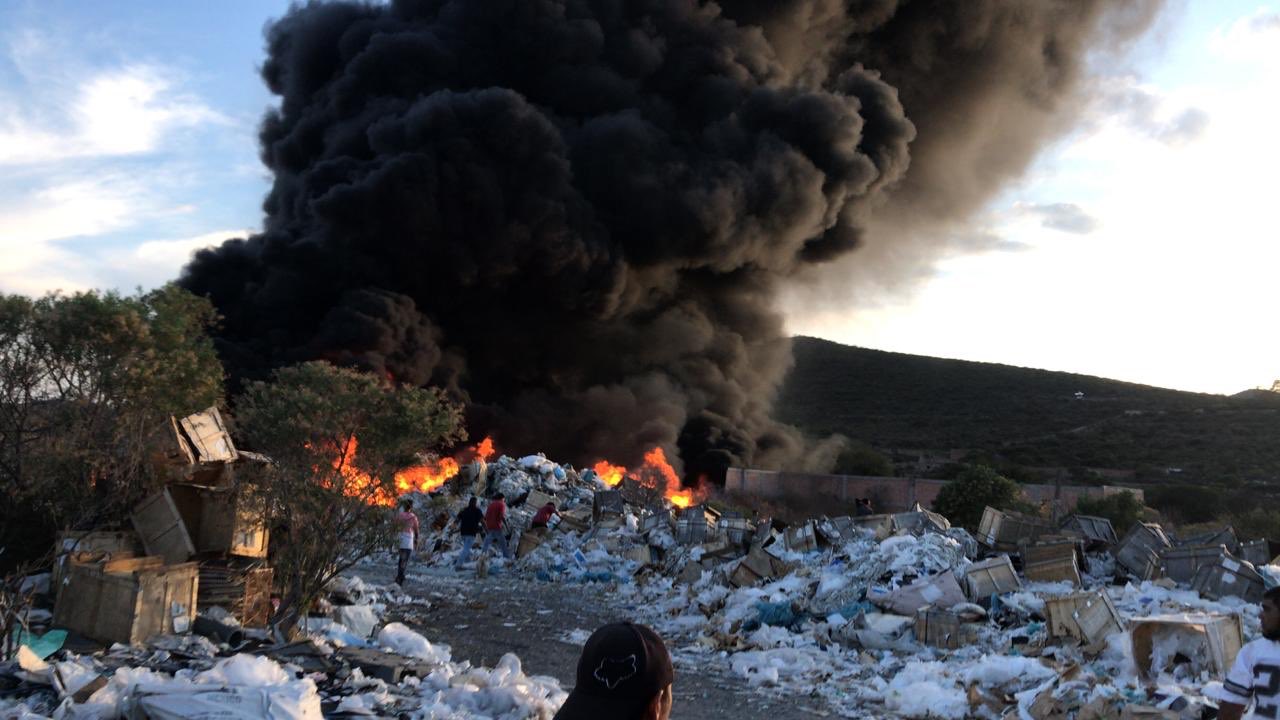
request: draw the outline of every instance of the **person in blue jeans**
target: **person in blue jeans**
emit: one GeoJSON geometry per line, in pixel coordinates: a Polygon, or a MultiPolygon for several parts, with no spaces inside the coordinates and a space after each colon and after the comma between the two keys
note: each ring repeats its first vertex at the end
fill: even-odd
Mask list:
{"type": "Polygon", "coordinates": [[[479,533],[483,522],[484,516],[483,512],[479,510],[476,497],[472,496],[470,500],[468,506],[461,511],[458,516],[459,531],[462,541],[462,548],[455,562],[455,566],[460,566],[469,560],[471,550],[476,537],[479,533]]]}
{"type": "Polygon", "coordinates": [[[480,552],[486,555],[491,544],[497,546],[501,551],[504,558],[510,559],[511,553],[507,542],[505,525],[507,509],[503,493],[497,493],[493,498],[484,513],[485,538],[480,552]]]}

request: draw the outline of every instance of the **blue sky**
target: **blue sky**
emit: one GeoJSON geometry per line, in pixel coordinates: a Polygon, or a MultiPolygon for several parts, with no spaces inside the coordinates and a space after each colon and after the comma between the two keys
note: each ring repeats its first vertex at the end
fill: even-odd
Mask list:
{"type": "Polygon", "coordinates": [[[258,121],[271,99],[256,73],[262,56],[264,22],[285,10],[286,2],[222,0],[216,3],[68,2],[42,0],[0,3],[0,205],[0,289],[28,293],[96,287],[151,287],[173,276],[192,248],[257,227],[268,179],[257,157],[255,134],[258,121]]]}
{"type": "MultiPolygon", "coordinates": [[[[996,198],[967,231],[996,234],[1010,250],[941,258],[919,280],[837,302],[786,304],[789,330],[867,347],[1073,371],[1185,389],[1231,393],[1280,378],[1280,334],[1274,331],[1280,244],[1274,218],[1275,169],[1280,163],[1280,2],[1176,2],[1119,66],[1110,61],[1085,95],[1085,120],[1075,132],[1046,149],[1025,177],[996,198]]],[[[288,7],[274,0],[222,0],[212,3],[9,1],[0,4],[0,291],[36,294],[56,289],[152,287],[174,276],[193,250],[258,228],[268,179],[257,158],[256,125],[272,99],[258,77],[265,23],[288,7]]]]}

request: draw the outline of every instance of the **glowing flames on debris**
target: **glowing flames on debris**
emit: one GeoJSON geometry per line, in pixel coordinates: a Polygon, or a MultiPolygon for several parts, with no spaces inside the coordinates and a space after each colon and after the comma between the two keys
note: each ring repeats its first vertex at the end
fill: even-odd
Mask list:
{"type": "Polygon", "coordinates": [[[596,463],[593,467],[594,471],[605,484],[610,487],[618,487],[627,471],[625,467],[613,465],[603,460],[596,463]]]}
{"type": "Polygon", "coordinates": [[[707,495],[700,482],[695,488],[683,488],[678,475],[668,462],[661,447],[656,447],[644,454],[644,464],[639,470],[629,473],[625,467],[602,461],[596,463],[593,468],[595,472],[604,483],[610,487],[616,487],[621,484],[624,477],[628,477],[646,487],[662,489],[664,497],[671,503],[680,508],[685,508],[702,501],[707,495]]]}
{"type": "MultiPolygon", "coordinates": [[[[368,474],[353,466],[359,442],[353,436],[340,453],[335,453],[333,467],[340,473],[343,493],[348,496],[364,498],[370,505],[395,506],[397,495],[415,491],[425,493],[438,489],[460,472],[461,464],[455,457],[447,457],[402,469],[394,474],[394,494],[378,483],[368,474]]],[[[486,437],[474,447],[468,449],[465,454],[485,461],[495,453],[492,438],[486,437]]]]}

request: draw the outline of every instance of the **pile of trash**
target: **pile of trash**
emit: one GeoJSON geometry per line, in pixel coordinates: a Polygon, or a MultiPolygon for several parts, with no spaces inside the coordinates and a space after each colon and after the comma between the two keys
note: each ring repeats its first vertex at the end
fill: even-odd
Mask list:
{"type": "MultiPolygon", "coordinates": [[[[1054,521],[987,508],[976,534],[952,526],[947,518],[916,505],[901,512],[812,518],[788,524],[715,502],[680,507],[636,478],[606,478],[533,455],[474,463],[435,493],[409,495],[423,520],[421,562],[478,574],[501,574],[557,592],[576,583],[597,583],[665,636],[679,665],[717,665],[763,693],[814,696],[842,715],[916,718],[1019,717],[1047,719],[1199,718],[1214,712],[1222,680],[1242,645],[1259,635],[1261,594],[1280,581],[1279,548],[1267,540],[1243,542],[1229,529],[1178,539],[1157,524],[1138,524],[1120,538],[1106,519],[1072,514],[1054,521]],[[457,515],[471,497],[506,496],[513,558],[458,563],[457,515]],[[558,509],[544,527],[530,528],[534,513],[551,502],[558,509]]],[[[253,581],[230,571],[251,560],[222,545],[218,561],[190,567],[201,555],[165,540],[144,517],[136,538],[79,537],[50,576],[28,578],[37,591],[60,598],[53,613],[35,614],[15,660],[0,668],[0,717],[171,718],[198,708],[223,717],[310,718],[336,714],[439,718],[550,718],[567,696],[555,678],[526,676],[518,656],[507,654],[492,668],[472,667],[409,627],[425,625],[432,602],[350,577],[336,579],[296,642],[282,642],[261,626],[253,581]],[[104,612],[70,586],[128,598],[163,597],[159,612],[104,612]],[[101,642],[98,649],[77,646],[64,630],[101,642]],[[143,558],[118,546],[151,542],[143,558]],[[177,554],[174,563],[153,559],[158,547],[177,554]]],[[[196,528],[191,509],[205,490],[174,504],[176,484],[154,501],[171,527],[196,528]]]]}
{"type": "Polygon", "coordinates": [[[243,627],[235,616],[216,607],[197,617],[189,634],[160,634],[145,642],[80,652],[63,645],[68,633],[55,629],[21,647],[14,662],[0,668],[0,718],[147,718],[158,720],[201,717],[309,720],[338,715],[392,716],[410,718],[551,718],[567,696],[556,678],[526,675],[517,655],[505,654],[492,669],[453,661],[449,646],[433,643],[401,622],[390,620],[390,607],[402,618],[427,609],[430,603],[389,588],[366,584],[358,578],[339,578],[331,585],[320,610],[328,610],[328,618],[308,617],[303,629],[304,639],[289,643],[274,642],[267,631],[243,627]]]}
{"type": "MultiPolygon", "coordinates": [[[[1270,564],[1280,550],[1267,541],[1240,542],[1230,529],[1176,540],[1156,524],[1139,524],[1120,539],[1107,519],[1072,514],[1056,522],[987,508],[976,537],[918,505],[901,513],[813,519],[790,525],[700,505],[680,509],[634,485],[609,486],[590,471],[579,473],[533,456],[499,460],[502,493],[514,501],[508,520],[517,559],[489,563],[488,572],[516,572],[546,583],[611,583],[620,602],[636,607],[690,663],[720,661],[761,691],[819,696],[840,712],[908,717],[1000,717],[1013,708],[1028,718],[1115,718],[1140,716],[1144,708],[1190,719],[1216,704],[1216,692],[1239,647],[1259,635],[1260,595],[1280,578],[1280,568],[1270,564]],[[547,528],[527,529],[531,515],[546,502],[555,502],[560,517],[547,528]]],[[[453,563],[458,539],[450,521],[466,498],[466,494],[433,499],[443,518],[428,541],[438,564],[453,563]]]]}

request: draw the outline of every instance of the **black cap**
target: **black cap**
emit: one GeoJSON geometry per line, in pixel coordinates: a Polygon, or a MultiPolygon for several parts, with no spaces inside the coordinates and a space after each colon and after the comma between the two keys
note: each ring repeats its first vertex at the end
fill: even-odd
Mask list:
{"type": "Polygon", "coordinates": [[[576,685],[555,718],[559,720],[572,720],[576,718],[597,718],[626,717],[639,711],[674,680],[674,671],[669,654],[661,638],[650,627],[626,622],[607,624],[596,630],[585,643],[578,665],[576,685]]]}

